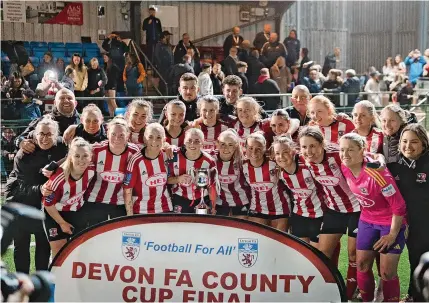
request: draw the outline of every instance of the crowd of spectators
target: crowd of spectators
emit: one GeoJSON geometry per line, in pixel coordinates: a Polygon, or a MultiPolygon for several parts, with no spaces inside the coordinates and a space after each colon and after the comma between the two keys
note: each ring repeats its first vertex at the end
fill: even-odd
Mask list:
{"type": "MultiPolygon", "coordinates": [[[[31,64],[31,57],[20,42],[9,42],[2,46],[2,50],[7,56],[11,63],[8,78],[4,77],[2,71],[1,91],[2,101],[1,105],[2,111],[1,117],[5,120],[32,119],[35,112],[42,114],[45,110],[44,104],[39,105],[39,111],[32,111],[28,115],[28,104],[40,103],[39,99],[52,99],[57,91],[62,88],[66,88],[74,92],[77,97],[107,97],[107,99],[93,99],[104,115],[113,116],[115,109],[126,105],[126,101],[114,97],[133,96],[143,96],[143,85],[146,75],[144,67],[140,62],[140,58],[133,53],[130,53],[127,45],[117,33],[112,33],[103,41],[102,46],[104,50],[101,63],[97,57],[88,58],[89,62],[84,62],[83,54],[78,52],[71,54],[70,62],[66,62],[60,57],[55,60],[50,50],[46,51],[40,61],[39,65],[31,73],[26,73],[24,61],[31,64]],[[25,100],[22,93],[28,89],[25,100]],[[32,86],[34,78],[38,81],[32,86]]],[[[77,108],[80,112],[89,100],[78,99],[77,108]]]]}

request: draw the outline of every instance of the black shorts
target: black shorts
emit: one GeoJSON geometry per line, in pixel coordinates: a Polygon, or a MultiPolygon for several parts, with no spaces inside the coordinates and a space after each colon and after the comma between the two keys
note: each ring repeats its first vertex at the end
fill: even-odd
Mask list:
{"type": "Polygon", "coordinates": [[[273,220],[289,218],[289,214],[279,215],[270,215],[259,213],[255,211],[251,210],[248,211],[248,216],[251,217],[259,218],[267,220],[273,220]]]}
{"type": "Polygon", "coordinates": [[[87,227],[86,224],[83,212],[82,213],[81,209],[77,211],[59,211],[59,213],[63,219],[74,227],[72,231],[74,231],[72,235],[65,233],[62,231],[60,226],[45,210],[46,218],[44,222],[44,226],[49,242],[65,239],[67,239],[83,230],[87,227]]]}
{"type": "Polygon", "coordinates": [[[92,226],[105,221],[119,217],[126,216],[126,212],[125,205],[119,205],[109,204],[94,202],[85,202],[83,206],[82,205],[81,211],[83,211],[87,225],[92,226]]]}
{"type": "Polygon", "coordinates": [[[246,216],[248,215],[248,211],[249,205],[247,204],[248,205],[238,206],[231,206],[233,207],[226,205],[216,205],[216,215],[227,216],[229,216],[231,213],[231,216],[246,216]]]}
{"type": "MultiPolygon", "coordinates": [[[[173,209],[174,213],[185,213],[189,214],[191,213],[195,213],[195,207],[200,203],[200,199],[196,199],[192,205],[192,200],[187,199],[181,196],[177,195],[173,194],[175,195],[172,195],[172,199],[173,209]]],[[[211,208],[211,203],[208,195],[204,199],[205,202],[208,207],[211,208]]]]}
{"type": "Polygon", "coordinates": [[[290,219],[291,230],[291,234],[299,238],[309,238],[313,242],[318,242],[318,239],[323,221],[323,217],[316,218],[312,218],[304,217],[299,215],[293,214],[290,219]]]}
{"type": "Polygon", "coordinates": [[[360,219],[360,212],[348,213],[342,213],[329,209],[324,212],[323,222],[320,234],[346,234],[350,237],[356,238],[357,236],[359,217],[360,219]]]}

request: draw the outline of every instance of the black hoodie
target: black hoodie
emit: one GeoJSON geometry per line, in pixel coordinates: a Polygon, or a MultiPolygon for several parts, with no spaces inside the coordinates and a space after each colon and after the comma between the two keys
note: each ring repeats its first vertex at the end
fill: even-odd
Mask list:
{"type": "MultiPolygon", "coordinates": [[[[181,101],[185,104],[186,110],[185,121],[187,121],[191,122],[198,118],[197,105],[197,100],[198,100],[200,96],[197,96],[196,100],[190,101],[184,101],[183,97],[180,94],[177,99],[181,101]]],[[[166,106],[164,106],[159,119],[159,124],[163,124],[165,117],[166,106]]]]}
{"type": "Polygon", "coordinates": [[[41,173],[41,169],[53,161],[58,161],[64,158],[67,153],[67,148],[63,143],[58,143],[46,151],[37,146],[34,152],[30,154],[23,153],[23,150],[19,150],[14,159],[14,166],[6,185],[5,196],[7,202],[17,202],[36,207],[40,210],[41,206],[42,196],[40,190],[40,186],[44,184],[48,179],[41,173]]]}
{"type": "MultiPolygon", "coordinates": [[[[62,115],[55,107],[52,112],[48,114],[53,120],[58,122],[60,135],[61,137],[65,131],[70,125],[79,124],[80,120],[80,117],[76,109],[72,115],[69,117],[62,115]]],[[[24,132],[15,139],[15,144],[18,149],[19,145],[23,139],[27,139],[30,133],[35,130],[37,125],[43,118],[43,116],[39,118],[32,121],[24,131],[24,132]]]]}

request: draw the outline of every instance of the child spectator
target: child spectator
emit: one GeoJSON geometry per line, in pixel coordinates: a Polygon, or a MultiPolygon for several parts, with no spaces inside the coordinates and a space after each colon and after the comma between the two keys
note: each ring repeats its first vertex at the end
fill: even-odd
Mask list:
{"type": "Polygon", "coordinates": [[[40,100],[34,99],[35,95],[34,91],[31,90],[31,89],[27,89],[23,91],[22,96],[22,104],[20,110],[21,119],[32,120],[36,119],[41,117],[41,112],[39,106],[43,104],[40,100]]]}
{"type": "Polygon", "coordinates": [[[74,83],[75,75],[75,70],[71,67],[67,67],[65,70],[65,72],[60,82],[63,87],[68,89],[73,92],[74,92],[74,88],[75,82],[74,83]]]}

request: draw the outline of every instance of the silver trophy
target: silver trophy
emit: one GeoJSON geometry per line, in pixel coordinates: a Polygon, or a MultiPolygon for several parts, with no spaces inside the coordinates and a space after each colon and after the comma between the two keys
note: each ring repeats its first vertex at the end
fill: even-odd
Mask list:
{"type": "Polygon", "coordinates": [[[195,184],[197,188],[201,191],[201,198],[200,202],[195,208],[196,215],[197,214],[208,214],[209,212],[209,206],[205,203],[204,198],[204,191],[208,188],[209,184],[209,170],[205,168],[201,168],[201,169],[196,170],[195,180],[195,184]]]}

